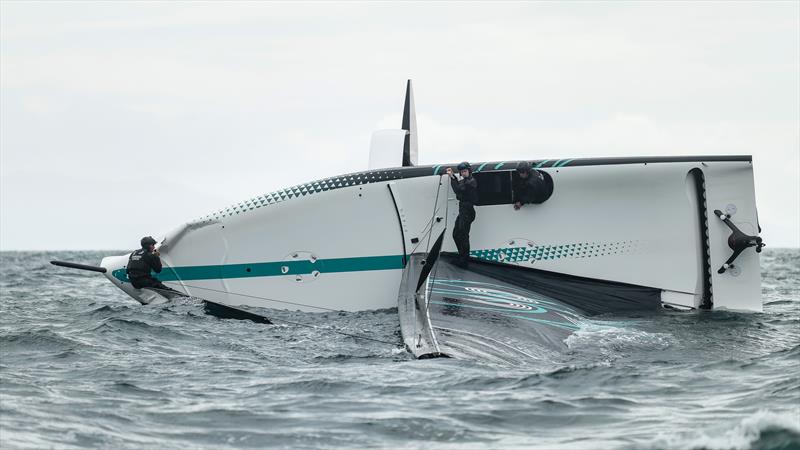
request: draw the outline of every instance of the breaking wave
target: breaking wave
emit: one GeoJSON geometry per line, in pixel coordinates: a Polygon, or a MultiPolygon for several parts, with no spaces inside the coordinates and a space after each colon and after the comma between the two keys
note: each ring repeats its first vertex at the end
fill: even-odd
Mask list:
{"type": "Polygon", "coordinates": [[[765,409],[760,410],[740,420],[732,426],[728,424],[709,427],[696,432],[678,434],[663,432],[647,445],[652,449],[665,450],[683,450],[687,449],[712,450],[787,450],[800,448],[800,407],[792,411],[781,413],[775,413],[765,409]]]}

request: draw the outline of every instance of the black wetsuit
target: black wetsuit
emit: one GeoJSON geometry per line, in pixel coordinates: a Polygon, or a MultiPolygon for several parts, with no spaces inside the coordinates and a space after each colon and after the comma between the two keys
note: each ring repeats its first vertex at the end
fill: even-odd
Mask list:
{"type": "Polygon", "coordinates": [[[463,265],[468,264],[470,250],[469,235],[472,223],[475,219],[476,215],[474,207],[478,200],[477,182],[471,173],[469,177],[458,180],[453,176],[451,179],[451,185],[459,201],[459,213],[456,220],[453,231],[453,238],[459,253],[459,262],[463,265]]]}
{"type": "Polygon", "coordinates": [[[134,288],[140,289],[147,287],[173,291],[172,289],[164,285],[157,279],[152,276],[150,272],[160,273],[162,269],[162,265],[160,257],[146,249],[142,248],[131,253],[126,270],[129,279],[134,288]]]}
{"type": "Polygon", "coordinates": [[[531,170],[526,178],[523,178],[518,175],[515,176],[512,185],[514,201],[522,204],[537,203],[541,203],[547,199],[552,192],[548,186],[543,174],[537,170],[531,170]]]}

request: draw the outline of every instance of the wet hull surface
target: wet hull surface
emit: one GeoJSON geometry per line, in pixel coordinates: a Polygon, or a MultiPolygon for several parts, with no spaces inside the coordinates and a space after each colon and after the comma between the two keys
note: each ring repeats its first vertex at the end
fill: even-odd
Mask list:
{"type": "Polygon", "coordinates": [[[566,349],[564,341],[571,333],[579,328],[584,315],[581,311],[546,295],[516,287],[490,276],[463,269],[453,264],[453,260],[443,255],[428,283],[428,311],[432,328],[441,352],[449,356],[460,358],[477,358],[482,360],[511,363],[521,360],[545,358],[554,352],[566,349]]]}

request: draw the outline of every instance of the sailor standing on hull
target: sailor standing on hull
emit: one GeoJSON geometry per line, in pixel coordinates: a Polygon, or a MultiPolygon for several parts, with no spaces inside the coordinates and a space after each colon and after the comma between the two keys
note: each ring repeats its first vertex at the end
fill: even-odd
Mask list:
{"type": "Polygon", "coordinates": [[[149,236],[140,239],[141,248],[131,253],[126,269],[127,274],[130,281],[134,288],[138,289],[145,288],[152,288],[170,291],[177,292],[161,283],[160,281],[152,276],[150,272],[160,273],[162,269],[162,264],[158,250],[155,249],[156,240],[149,236]]]}
{"type": "Polygon", "coordinates": [[[470,249],[469,236],[472,222],[475,220],[476,215],[474,207],[478,200],[477,182],[473,176],[470,164],[467,162],[463,162],[456,166],[461,176],[460,180],[455,176],[451,168],[447,168],[447,174],[450,178],[452,188],[456,195],[459,201],[459,213],[455,222],[453,233],[453,238],[459,253],[457,265],[463,268],[468,266],[470,249]]]}

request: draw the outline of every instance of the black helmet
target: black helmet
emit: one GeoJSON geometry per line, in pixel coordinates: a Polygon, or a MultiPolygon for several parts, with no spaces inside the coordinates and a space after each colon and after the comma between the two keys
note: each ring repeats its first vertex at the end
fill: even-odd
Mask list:
{"type": "Polygon", "coordinates": [[[154,245],[158,242],[151,236],[147,236],[142,238],[140,242],[142,248],[147,248],[151,245],[154,245]]]}
{"type": "Polygon", "coordinates": [[[531,170],[531,166],[529,162],[525,161],[522,161],[517,164],[516,172],[520,173],[529,173],[531,170]]]}
{"type": "Polygon", "coordinates": [[[465,161],[459,164],[458,163],[457,170],[459,171],[464,170],[468,170],[472,173],[472,169],[470,163],[465,161]]]}

